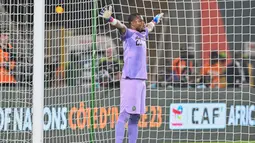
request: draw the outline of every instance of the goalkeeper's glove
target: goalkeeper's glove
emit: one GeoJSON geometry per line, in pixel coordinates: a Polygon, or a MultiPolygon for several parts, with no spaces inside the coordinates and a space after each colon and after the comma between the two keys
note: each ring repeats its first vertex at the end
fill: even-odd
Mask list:
{"type": "Polygon", "coordinates": [[[111,7],[110,5],[108,10],[106,6],[103,8],[102,9],[100,12],[99,17],[101,17],[105,19],[106,21],[111,22],[115,19],[111,16],[112,14],[112,5],[111,7]]]}
{"type": "Polygon", "coordinates": [[[159,20],[162,20],[162,18],[164,14],[165,13],[162,13],[158,14],[154,17],[152,21],[156,24],[157,24],[161,21],[159,20]]]}

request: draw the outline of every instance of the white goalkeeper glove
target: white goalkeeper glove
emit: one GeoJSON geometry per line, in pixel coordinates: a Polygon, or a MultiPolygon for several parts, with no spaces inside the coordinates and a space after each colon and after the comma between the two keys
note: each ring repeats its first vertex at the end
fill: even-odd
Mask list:
{"type": "Polygon", "coordinates": [[[159,14],[158,14],[154,17],[152,21],[156,24],[157,24],[161,21],[164,14],[165,13],[161,13],[159,14]]]}
{"type": "Polygon", "coordinates": [[[102,10],[100,12],[99,17],[101,17],[105,19],[106,21],[111,22],[113,21],[113,17],[111,16],[112,14],[112,5],[111,7],[110,5],[108,10],[106,5],[103,9],[102,7],[102,10]]]}

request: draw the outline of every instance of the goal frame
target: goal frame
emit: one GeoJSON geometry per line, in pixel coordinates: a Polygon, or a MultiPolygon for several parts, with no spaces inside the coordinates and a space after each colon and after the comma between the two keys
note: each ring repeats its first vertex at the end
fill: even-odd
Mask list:
{"type": "Polygon", "coordinates": [[[33,29],[34,33],[33,40],[34,49],[33,64],[33,97],[33,111],[32,118],[33,122],[32,127],[32,139],[33,143],[42,143],[43,141],[43,127],[44,117],[43,113],[44,99],[44,27],[45,7],[45,0],[38,0],[34,1],[34,25],[33,29]]]}

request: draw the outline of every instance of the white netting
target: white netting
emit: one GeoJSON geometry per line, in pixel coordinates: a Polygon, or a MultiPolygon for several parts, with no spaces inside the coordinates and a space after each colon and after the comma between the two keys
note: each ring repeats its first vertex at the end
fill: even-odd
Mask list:
{"type": "MultiPolygon", "coordinates": [[[[93,136],[93,142],[113,143],[115,139],[114,129],[119,113],[119,83],[123,61],[123,55],[122,44],[118,30],[112,28],[107,22],[97,16],[103,5],[113,5],[113,17],[128,25],[127,19],[129,14],[138,12],[145,17],[145,22],[150,22],[155,15],[161,12],[165,14],[162,22],[155,27],[154,31],[149,34],[148,47],[148,61],[147,101],[146,114],[142,115],[139,125],[139,137],[138,142],[149,143],[188,142],[254,142],[255,113],[253,81],[254,51],[254,13],[255,1],[213,0],[130,0],[126,1],[118,0],[101,0],[91,1],[77,0],[73,1],[61,0],[45,0],[45,61],[44,70],[45,74],[44,119],[44,142],[55,143],[73,143],[90,142],[93,136]],[[93,51],[93,10],[96,6],[96,47],[93,51]],[[94,53],[95,73],[92,73],[94,53]],[[95,86],[94,93],[91,85],[95,86]],[[91,79],[95,75],[95,82],[91,79]]],[[[1,44],[5,42],[6,34],[9,34],[9,42],[13,48],[4,52],[15,55],[8,57],[9,61],[2,61],[1,68],[8,69],[8,74],[15,76],[16,84],[1,84],[0,105],[0,142],[31,142],[32,130],[32,109],[32,89],[32,72],[33,44],[33,0],[14,1],[0,0],[0,16],[1,44]],[[12,69],[10,60],[15,60],[16,66],[12,69]]],[[[124,141],[127,142],[127,135],[124,141]]]]}
{"type": "Polygon", "coordinates": [[[0,82],[1,86],[0,103],[0,142],[31,142],[32,130],[31,118],[32,96],[32,63],[33,53],[32,49],[33,37],[33,33],[32,29],[33,25],[33,2],[30,0],[23,0],[11,1],[1,0],[0,3],[0,59],[1,63],[0,70],[0,82]]]}

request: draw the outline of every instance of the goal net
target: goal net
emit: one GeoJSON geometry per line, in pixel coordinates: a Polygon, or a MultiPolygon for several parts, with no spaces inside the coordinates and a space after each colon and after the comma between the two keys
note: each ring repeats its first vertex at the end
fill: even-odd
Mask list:
{"type": "MultiPolygon", "coordinates": [[[[115,125],[119,114],[121,73],[123,65],[123,47],[118,30],[111,27],[108,23],[97,15],[104,5],[113,6],[113,17],[119,20],[128,26],[128,15],[132,13],[140,13],[148,24],[156,14],[163,12],[164,18],[149,35],[147,43],[147,64],[148,78],[147,83],[146,114],[142,115],[139,124],[138,143],[147,143],[208,142],[212,143],[219,142],[255,142],[255,103],[254,76],[255,20],[255,1],[249,0],[130,0],[97,0],[91,1],[77,0],[73,1],[63,0],[45,0],[44,65],[44,74],[43,141],[47,143],[79,143],[96,142],[111,143],[115,142],[115,125]]],[[[0,142],[32,142],[33,133],[32,128],[33,105],[32,99],[37,97],[33,93],[32,87],[37,83],[33,82],[33,67],[35,63],[33,53],[36,47],[33,46],[34,24],[34,0],[18,0],[14,1],[0,0],[0,63],[0,88],[0,142]]],[[[127,133],[123,142],[128,142],[127,133]]]]}

